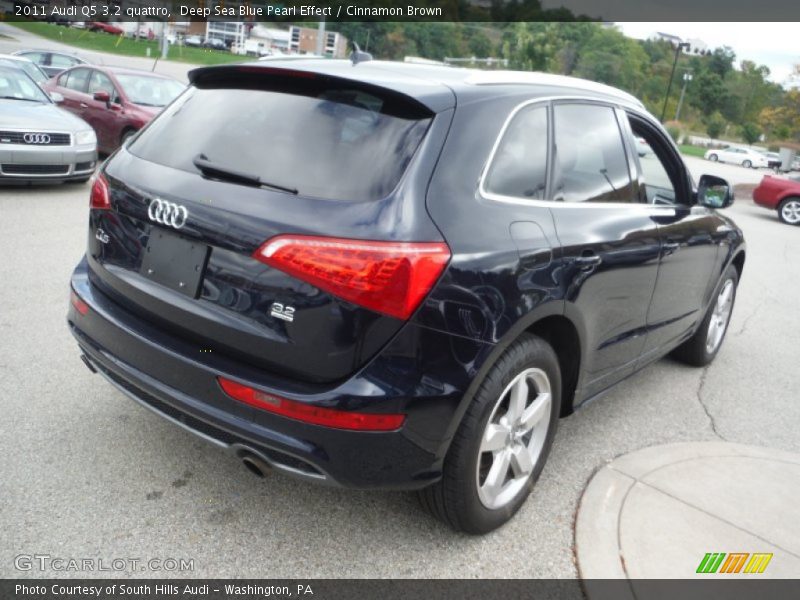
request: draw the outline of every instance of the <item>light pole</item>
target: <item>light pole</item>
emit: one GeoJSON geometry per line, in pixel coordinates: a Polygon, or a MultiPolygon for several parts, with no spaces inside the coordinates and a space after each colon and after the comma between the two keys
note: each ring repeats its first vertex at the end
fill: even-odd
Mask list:
{"type": "Polygon", "coordinates": [[[325,17],[323,16],[319,22],[318,27],[316,43],[316,54],[320,56],[324,55],[325,41],[324,39],[326,26],[325,17]]]}
{"type": "Polygon", "coordinates": [[[685,72],[683,75],[683,85],[681,93],[676,111],[675,117],[675,121],[678,121],[684,98],[688,84],[693,78],[692,72],[685,72]]]}
{"type": "Polygon", "coordinates": [[[678,60],[680,52],[684,48],[689,49],[691,45],[687,42],[681,42],[676,45],[675,51],[675,55],[668,85],[660,120],[663,122],[665,117],[667,105],[678,60]]]}

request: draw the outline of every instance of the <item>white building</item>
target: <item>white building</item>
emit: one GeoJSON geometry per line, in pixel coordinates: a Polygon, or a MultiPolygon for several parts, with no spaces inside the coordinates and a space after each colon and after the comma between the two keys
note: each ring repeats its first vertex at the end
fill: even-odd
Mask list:
{"type": "Polygon", "coordinates": [[[674,47],[681,43],[688,43],[690,48],[683,48],[682,52],[686,54],[706,54],[708,51],[708,46],[703,40],[696,38],[691,38],[685,40],[678,36],[663,32],[655,32],[648,37],[648,39],[656,41],[665,41],[669,43],[674,47]]]}
{"type": "Polygon", "coordinates": [[[249,37],[246,43],[249,47],[256,46],[263,50],[258,55],[277,54],[284,54],[289,53],[290,41],[290,31],[266,27],[262,25],[256,25],[251,29],[249,37]]]}

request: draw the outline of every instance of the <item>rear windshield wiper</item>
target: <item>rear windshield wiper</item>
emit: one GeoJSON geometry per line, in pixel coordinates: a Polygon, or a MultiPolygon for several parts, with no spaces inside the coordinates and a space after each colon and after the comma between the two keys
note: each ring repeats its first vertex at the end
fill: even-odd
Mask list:
{"type": "Polygon", "coordinates": [[[207,156],[201,153],[194,157],[193,164],[205,175],[212,178],[241,184],[262,187],[266,187],[296,195],[299,193],[297,189],[263,181],[259,176],[225,167],[221,167],[216,165],[207,158],[207,156]]]}

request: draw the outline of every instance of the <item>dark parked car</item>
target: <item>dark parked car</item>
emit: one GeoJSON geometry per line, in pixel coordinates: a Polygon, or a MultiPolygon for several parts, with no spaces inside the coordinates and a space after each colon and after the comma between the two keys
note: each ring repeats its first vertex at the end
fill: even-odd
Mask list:
{"type": "Polygon", "coordinates": [[[481,534],[506,522],[524,502],[550,451],[558,419],[669,352],[698,367],[714,360],[724,339],[745,257],[742,232],[719,211],[734,200],[726,181],[705,175],[696,188],[671,138],[635,98],[616,89],[576,79],[532,73],[486,72],[371,61],[300,60],[200,68],[190,72],[191,88],[106,163],[92,190],[88,252],[73,272],[69,324],[87,366],[140,403],[173,422],[235,453],[256,474],[274,469],[310,480],[360,488],[418,489],[426,507],[457,529],[481,534]],[[646,162],[638,157],[638,135],[653,149],[646,162]]]}
{"type": "Polygon", "coordinates": [[[800,176],[796,175],[785,177],[779,177],[766,175],[753,192],[753,198],[756,204],[777,212],[779,218],[782,222],[792,225],[800,225],[800,176]]]}
{"type": "Polygon", "coordinates": [[[61,52],[55,52],[47,50],[21,50],[13,53],[13,55],[18,55],[27,58],[38,65],[46,73],[48,77],[52,77],[60,73],[66,69],[81,64],[87,64],[89,62],[78,56],[61,52]]]}
{"type": "Polygon", "coordinates": [[[226,44],[223,40],[215,38],[208,38],[203,42],[202,46],[208,48],[218,50],[227,50],[228,48],[226,44]]]}
{"type": "Polygon", "coordinates": [[[64,98],[63,107],[77,115],[93,126],[97,134],[99,152],[110,153],[148,123],[160,111],[186,88],[183,84],[165,76],[143,71],[113,67],[79,66],[68,70],[45,84],[45,90],[60,93],[64,98]]]}

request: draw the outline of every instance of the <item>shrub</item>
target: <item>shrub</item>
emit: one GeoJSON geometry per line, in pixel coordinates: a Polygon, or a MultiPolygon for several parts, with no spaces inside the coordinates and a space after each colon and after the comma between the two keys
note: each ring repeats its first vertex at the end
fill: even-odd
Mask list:
{"type": "Polygon", "coordinates": [[[675,143],[679,143],[681,136],[681,131],[677,126],[671,125],[666,128],[668,133],[675,143]]]}
{"type": "Polygon", "coordinates": [[[707,134],[713,139],[718,138],[724,130],[726,123],[723,117],[718,112],[714,112],[705,122],[706,130],[707,134]]]}

